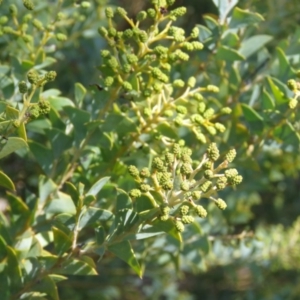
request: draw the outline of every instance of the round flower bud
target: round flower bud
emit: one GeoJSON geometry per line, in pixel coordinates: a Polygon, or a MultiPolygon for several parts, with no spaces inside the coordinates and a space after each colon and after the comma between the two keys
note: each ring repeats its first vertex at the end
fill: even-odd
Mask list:
{"type": "Polygon", "coordinates": [[[168,7],[173,5],[175,2],[175,0],[167,0],[167,3],[168,7]]]}
{"type": "MultiPolygon", "coordinates": [[[[195,93],[193,96],[193,98],[200,102],[201,101],[205,100],[204,99],[203,96],[199,93],[195,93]]],[[[205,109],[205,106],[203,110],[202,113],[205,109]]]]}
{"type": "Polygon", "coordinates": [[[211,181],[207,181],[205,182],[199,187],[200,189],[203,193],[207,192],[212,187],[212,183],[211,181]]]}
{"type": "Polygon", "coordinates": [[[65,34],[61,33],[57,33],[56,35],[56,39],[59,41],[63,41],[62,42],[67,40],[67,36],[65,34]]]}
{"type": "Polygon", "coordinates": [[[214,124],[216,130],[217,130],[222,133],[225,132],[226,128],[223,124],[217,122],[217,123],[214,124]]]}
{"type": "Polygon", "coordinates": [[[208,85],[207,87],[207,91],[209,92],[218,93],[219,92],[219,88],[216,86],[212,85],[208,85]]]}
{"type": "Polygon", "coordinates": [[[190,187],[189,182],[187,181],[183,181],[185,182],[181,182],[180,187],[181,190],[184,191],[188,191],[190,187]]]}
{"type": "Polygon", "coordinates": [[[187,163],[192,163],[191,154],[187,153],[184,152],[184,149],[182,149],[182,153],[181,158],[182,162],[187,163]]]}
{"type": "Polygon", "coordinates": [[[201,50],[205,47],[204,46],[201,42],[195,41],[191,42],[192,46],[193,44],[194,50],[201,50]]]}
{"type": "Polygon", "coordinates": [[[204,173],[204,177],[207,179],[212,179],[214,176],[214,174],[212,170],[205,170],[204,173]]]}
{"type": "Polygon", "coordinates": [[[19,92],[22,94],[26,93],[28,89],[27,85],[25,81],[20,81],[18,85],[19,89],[19,92]]]}
{"type": "Polygon", "coordinates": [[[223,107],[220,112],[223,114],[231,114],[232,110],[231,108],[227,107],[223,107]]]}
{"type": "Polygon", "coordinates": [[[220,198],[218,198],[215,202],[215,203],[219,209],[224,210],[226,209],[227,205],[224,200],[223,200],[220,198]]]}
{"type": "Polygon", "coordinates": [[[124,38],[131,38],[133,35],[133,31],[130,29],[126,29],[123,33],[124,38]]]}
{"type": "Polygon", "coordinates": [[[8,21],[8,17],[6,16],[1,16],[0,19],[0,25],[3,25],[7,23],[8,21]]]}
{"type": "Polygon", "coordinates": [[[39,108],[40,115],[41,114],[47,114],[49,113],[51,108],[50,105],[49,101],[45,100],[39,100],[38,104],[39,108]]]}
{"type": "Polygon", "coordinates": [[[189,42],[185,42],[182,44],[182,48],[185,50],[189,51],[193,51],[194,49],[193,44],[189,42]]]}
{"type": "Polygon", "coordinates": [[[58,74],[54,71],[50,71],[45,74],[45,79],[47,82],[54,81],[57,75],[58,74]]]}
{"type": "Polygon", "coordinates": [[[170,207],[166,204],[164,204],[160,206],[161,211],[163,215],[169,215],[170,209],[170,207]]]}
{"type": "Polygon", "coordinates": [[[125,11],[126,10],[120,7],[117,7],[116,12],[118,14],[123,17],[127,15],[127,12],[125,11]]]}
{"type": "Polygon", "coordinates": [[[190,163],[184,163],[181,165],[180,172],[183,175],[188,175],[192,173],[193,171],[192,167],[190,163]]]}
{"type": "Polygon", "coordinates": [[[31,106],[28,113],[30,117],[31,120],[33,120],[39,117],[40,113],[38,106],[38,105],[35,104],[31,106]]]}
{"type": "Polygon", "coordinates": [[[156,16],[156,11],[154,9],[150,8],[147,10],[147,13],[149,17],[154,19],[156,16]]]}
{"type": "Polygon", "coordinates": [[[143,183],[140,185],[140,190],[145,193],[149,192],[151,189],[150,185],[143,183]]]}
{"type": "Polygon", "coordinates": [[[111,69],[115,69],[118,68],[118,62],[116,58],[115,57],[111,57],[107,62],[107,64],[111,69]]]}
{"type": "Polygon", "coordinates": [[[173,121],[176,126],[182,126],[184,121],[181,115],[178,115],[173,121]]]}
{"type": "Polygon", "coordinates": [[[179,156],[181,153],[181,148],[179,144],[176,143],[172,145],[171,152],[177,156],[179,156]]]}
{"type": "Polygon", "coordinates": [[[138,57],[134,54],[129,54],[126,56],[128,61],[130,64],[137,63],[138,61],[138,57]]]}
{"type": "Polygon", "coordinates": [[[12,16],[16,16],[18,12],[16,5],[12,4],[9,6],[9,11],[12,16]]]}
{"type": "Polygon", "coordinates": [[[108,36],[111,37],[115,37],[117,35],[117,31],[114,27],[110,27],[108,30],[108,36]]]}
{"type": "Polygon", "coordinates": [[[165,159],[168,164],[169,165],[173,164],[174,160],[175,162],[175,157],[173,153],[166,153],[165,155],[165,159]]]}
{"type": "Polygon", "coordinates": [[[244,178],[240,175],[238,175],[234,177],[229,179],[230,180],[228,180],[231,185],[234,186],[235,186],[241,183],[243,179],[244,178]]]}
{"type": "Polygon", "coordinates": [[[81,2],[81,8],[86,9],[88,9],[90,7],[90,3],[88,1],[85,1],[81,2]]]}
{"type": "Polygon", "coordinates": [[[135,178],[139,178],[139,171],[136,166],[132,165],[131,165],[129,166],[128,167],[128,171],[131,176],[135,178]]]}
{"type": "Polygon", "coordinates": [[[108,32],[106,28],[102,26],[98,28],[98,32],[102,37],[106,37],[108,34],[108,32]]]}
{"type": "Polygon", "coordinates": [[[110,87],[114,82],[114,78],[111,76],[107,76],[109,77],[106,77],[104,81],[104,85],[107,87],[110,87]]]}
{"type": "Polygon", "coordinates": [[[159,218],[161,221],[167,221],[169,219],[169,215],[167,214],[165,215],[160,215],[159,218]]]}
{"type": "Polygon", "coordinates": [[[175,9],[170,12],[170,15],[176,17],[176,18],[179,17],[183,16],[187,11],[186,7],[179,7],[175,9]]]}
{"type": "Polygon", "coordinates": [[[184,115],[187,113],[187,108],[185,106],[179,105],[177,107],[176,105],[176,109],[175,107],[177,113],[184,115]]]}
{"type": "Polygon", "coordinates": [[[213,161],[216,161],[219,157],[220,156],[219,151],[217,147],[216,143],[211,143],[208,148],[207,151],[208,158],[213,161]]]}
{"type": "Polygon", "coordinates": [[[143,11],[140,11],[137,15],[136,19],[138,19],[136,20],[140,22],[146,19],[147,17],[147,12],[143,11]]]}
{"type": "Polygon", "coordinates": [[[201,195],[201,191],[193,191],[191,195],[194,200],[196,200],[200,199],[201,195]]]}
{"type": "Polygon", "coordinates": [[[214,126],[206,126],[206,130],[212,135],[216,135],[217,131],[214,126]]]}
{"type": "Polygon", "coordinates": [[[34,8],[34,3],[33,5],[32,1],[28,0],[23,0],[23,4],[25,8],[29,10],[33,10],[34,8]]]}
{"type": "Polygon", "coordinates": [[[213,108],[209,108],[203,113],[203,117],[206,119],[210,119],[209,118],[213,117],[214,113],[215,115],[215,110],[213,108]]]}
{"type": "Polygon", "coordinates": [[[173,188],[173,182],[172,181],[168,181],[166,182],[161,185],[164,190],[172,190],[173,188]]]}
{"type": "Polygon", "coordinates": [[[229,162],[231,162],[235,159],[236,155],[236,151],[235,149],[231,149],[226,155],[226,160],[229,162]]]}
{"type": "Polygon", "coordinates": [[[158,157],[155,157],[152,162],[152,167],[157,170],[160,171],[164,171],[165,168],[164,165],[163,161],[158,157]]]}
{"type": "Polygon", "coordinates": [[[204,207],[200,205],[196,205],[198,206],[194,206],[196,207],[194,208],[196,213],[199,217],[204,218],[207,216],[207,212],[204,208],[204,207]]]}
{"type": "Polygon", "coordinates": [[[296,108],[298,104],[298,100],[294,98],[290,99],[290,100],[288,104],[290,108],[291,109],[295,109],[296,108]]]}
{"type": "Polygon", "coordinates": [[[140,177],[145,178],[147,178],[151,176],[150,171],[147,167],[145,167],[141,169],[140,174],[139,172],[140,177]]]}
{"type": "Polygon", "coordinates": [[[174,87],[180,88],[184,87],[185,84],[183,80],[179,79],[178,79],[174,81],[173,84],[174,87]]]}
{"type": "Polygon", "coordinates": [[[225,175],[227,179],[231,179],[238,175],[238,171],[234,168],[232,168],[227,170],[224,172],[224,176],[225,175]]]}
{"type": "Polygon", "coordinates": [[[199,32],[200,32],[198,27],[194,27],[192,30],[191,35],[192,38],[198,38],[199,34],[199,32]]]}
{"type": "Polygon", "coordinates": [[[144,115],[144,116],[149,117],[152,115],[152,112],[150,108],[148,107],[146,107],[146,109],[145,107],[143,111],[144,115]]]}
{"type": "Polygon", "coordinates": [[[194,222],[194,217],[187,215],[186,215],[182,217],[181,221],[185,224],[190,224],[194,222]]]}
{"type": "Polygon", "coordinates": [[[287,84],[288,88],[292,91],[297,91],[297,82],[295,80],[291,79],[287,81],[287,84]]]}
{"type": "Polygon", "coordinates": [[[203,144],[206,144],[207,141],[205,135],[202,133],[197,133],[196,135],[196,139],[203,144]]]}
{"type": "Polygon", "coordinates": [[[105,11],[106,18],[110,19],[114,17],[114,13],[112,8],[111,7],[107,7],[106,6],[105,11]]]}
{"type": "Polygon", "coordinates": [[[188,214],[189,210],[189,206],[185,205],[182,205],[180,208],[180,214],[183,216],[188,214]]]}
{"type": "Polygon", "coordinates": [[[177,220],[176,219],[175,226],[178,232],[183,232],[184,230],[184,225],[181,221],[177,220]]]}
{"type": "Polygon", "coordinates": [[[140,190],[138,189],[133,189],[129,192],[129,196],[132,198],[137,198],[142,196],[140,195],[142,195],[140,190]]]}
{"type": "Polygon", "coordinates": [[[227,181],[228,181],[226,177],[224,176],[220,177],[219,177],[216,183],[217,190],[219,191],[225,189],[227,185],[227,181]]]}
{"type": "Polygon", "coordinates": [[[204,102],[200,102],[198,105],[197,110],[200,114],[204,112],[206,108],[206,104],[204,102]]]}
{"type": "Polygon", "coordinates": [[[193,88],[195,86],[196,82],[196,78],[195,77],[191,77],[188,79],[188,83],[187,83],[190,88],[193,88]]]}
{"type": "Polygon", "coordinates": [[[38,80],[38,75],[36,71],[34,70],[30,70],[27,74],[27,78],[30,83],[32,84],[36,84],[38,80]]]}

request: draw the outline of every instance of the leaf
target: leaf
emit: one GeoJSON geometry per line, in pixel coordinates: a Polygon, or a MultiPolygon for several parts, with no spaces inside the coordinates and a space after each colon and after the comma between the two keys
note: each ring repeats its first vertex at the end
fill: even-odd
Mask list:
{"type": "Polygon", "coordinates": [[[1,170],[0,173],[0,184],[1,186],[14,191],[16,190],[14,184],[10,178],[4,173],[1,170]]]}
{"type": "Polygon", "coordinates": [[[298,149],[300,142],[300,136],[299,134],[292,125],[288,122],[286,122],[286,123],[279,126],[274,130],[274,136],[278,138],[283,144],[287,146],[291,145],[295,146],[296,149],[298,149]]]}
{"type": "Polygon", "coordinates": [[[21,123],[17,130],[18,134],[18,136],[24,140],[26,143],[27,141],[27,136],[26,129],[24,123],[21,123]]]}
{"type": "Polygon", "coordinates": [[[51,300],[59,300],[59,297],[57,287],[54,280],[51,275],[45,275],[47,276],[43,276],[39,282],[39,283],[34,285],[31,290],[34,291],[38,291],[45,294],[50,297],[51,300]]]}
{"type": "Polygon", "coordinates": [[[102,178],[95,183],[89,190],[86,194],[86,196],[90,195],[97,196],[97,195],[101,190],[105,184],[109,181],[110,177],[104,177],[102,178]]]}
{"type": "Polygon", "coordinates": [[[54,213],[52,214],[60,213],[64,213],[75,214],[76,212],[76,208],[72,200],[69,195],[65,194],[61,192],[57,192],[58,198],[56,198],[50,201],[49,202],[48,206],[45,209],[46,213],[54,213]]]}
{"type": "Polygon", "coordinates": [[[51,147],[53,150],[53,154],[55,159],[59,158],[62,154],[65,151],[71,148],[73,140],[70,136],[67,135],[62,131],[55,128],[51,128],[46,131],[48,136],[51,143],[51,147]]]}
{"type": "Polygon", "coordinates": [[[97,223],[102,221],[106,221],[112,218],[114,216],[113,215],[110,211],[93,207],[89,207],[83,214],[79,222],[79,228],[80,230],[86,226],[91,225],[97,224],[97,223]]]}
{"type": "Polygon", "coordinates": [[[223,60],[230,62],[242,60],[245,60],[245,57],[238,52],[237,50],[230,48],[226,46],[220,46],[217,51],[216,56],[218,59],[223,60]]]}
{"type": "Polygon", "coordinates": [[[10,280],[10,285],[12,292],[13,290],[17,291],[21,288],[23,284],[22,281],[22,272],[16,255],[16,251],[11,247],[8,245],[6,245],[7,255],[6,264],[7,262],[7,273],[10,280]]]}
{"type": "Polygon", "coordinates": [[[257,13],[252,12],[245,10],[243,10],[237,7],[235,7],[233,11],[229,25],[229,28],[236,29],[246,27],[249,25],[251,25],[259,22],[264,21],[264,20],[263,16],[257,13]]]}
{"type": "Polygon", "coordinates": [[[29,141],[28,143],[31,151],[39,164],[45,173],[49,176],[50,176],[53,167],[53,163],[54,157],[53,159],[53,154],[52,150],[44,146],[43,145],[33,141],[29,141]]]}
{"type": "Polygon", "coordinates": [[[212,33],[207,27],[202,25],[199,25],[197,26],[199,30],[199,41],[204,43],[205,42],[209,40],[210,37],[211,39],[212,33]]]}
{"type": "Polygon", "coordinates": [[[149,210],[156,207],[156,206],[153,199],[152,199],[147,195],[142,195],[135,203],[135,208],[137,212],[140,212],[149,210]]]}
{"type": "Polygon", "coordinates": [[[264,89],[262,93],[261,102],[262,100],[262,108],[268,110],[273,110],[275,107],[275,103],[273,99],[269,93],[264,89]]]}
{"type": "Polygon", "coordinates": [[[124,190],[117,188],[117,194],[116,207],[116,211],[124,209],[132,209],[132,204],[131,200],[129,196],[124,190]]]}
{"type": "Polygon", "coordinates": [[[122,241],[121,243],[110,245],[108,248],[108,250],[127,263],[132,269],[139,277],[142,277],[142,271],[140,266],[136,258],[133,250],[129,241],[122,241]]]}
{"type": "Polygon", "coordinates": [[[264,119],[252,108],[248,105],[243,103],[242,105],[241,103],[242,110],[246,121],[250,123],[249,124],[252,130],[256,132],[261,132],[264,126],[264,119]]]}
{"type": "Polygon", "coordinates": [[[61,111],[66,106],[74,106],[74,104],[69,98],[56,96],[52,96],[47,100],[49,100],[51,108],[56,109],[54,110],[61,111]]]}
{"type": "Polygon", "coordinates": [[[82,106],[81,105],[86,93],[86,89],[83,85],[79,83],[75,83],[75,99],[78,106],[82,106]]]}
{"type": "Polygon", "coordinates": [[[73,275],[71,276],[78,275],[97,275],[97,271],[87,263],[84,261],[79,260],[79,259],[70,258],[66,260],[65,259],[61,266],[56,273],[62,274],[65,275],[73,275]]]}
{"type": "Polygon", "coordinates": [[[54,58],[52,57],[46,57],[43,61],[43,62],[38,65],[34,65],[36,66],[34,67],[36,70],[45,69],[47,67],[52,65],[58,61],[54,58]]]}
{"type": "Polygon", "coordinates": [[[289,98],[285,96],[285,92],[283,89],[283,87],[278,84],[279,82],[273,78],[269,77],[267,77],[267,83],[275,99],[276,104],[280,104],[278,105],[285,103],[289,101],[288,99],[289,98]]]}
{"type": "Polygon", "coordinates": [[[281,80],[285,81],[295,76],[295,74],[293,71],[288,59],[285,54],[283,50],[281,48],[277,47],[276,50],[279,64],[278,71],[278,76],[279,76],[281,80]]]}
{"type": "Polygon", "coordinates": [[[0,159],[20,149],[28,147],[28,145],[24,139],[17,137],[10,137],[6,139],[6,142],[2,149],[0,151],[0,159]]]}
{"type": "Polygon", "coordinates": [[[223,24],[225,21],[227,16],[232,9],[238,2],[238,0],[213,0],[213,2],[217,8],[218,8],[219,12],[220,23],[223,24]]]}
{"type": "Polygon", "coordinates": [[[86,123],[88,123],[90,119],[90,113],[81,109],[69,106],[62,108],[69,118],[71,122],[74,126],[74,130],[76,143],[78,146],[86,136],[87,130],[86,123]]]}
{"type": "Polygon", "coordinates": [[[114,131],[120,135],[127,135],[131,132],[137,132],[138,130],[136,124],[129,118],[125,116],[118,114],[114,113],[110,113],[105,119],[105,120],[102,126],[102,130],[108,132],[114,131]]]}
{"type": "Polygon", "coordinates": [[[95,229],[96,241],[96,242],[98,245],[102,245],[104,243],[106,235],[105,234],[104,228],[101,226],[99,226],[99,227],[95,229]]]}
{"type": "Polygon", "coordinates": [[[69,250],[72,244],[72,240],[71,237],[66,234],[61,230],[55,227],[52,227],[52,229],[54,240],[54,244],[55,252],[60,256],[64,254],[65,252],[69,250]]]}
{"type": "Polygon", "coordinates": [[[273,39],[273,37],[269,35],[255,35],[257,36],[253,36],[246,40],[242,41],[241,46],[240,50],[239,48],[239,53],[247,59],[248,58],[252,55],[257,52],[268,43],[273,39]]]}
{"type": "Polygon", "coordinates": [[[169,125],[170,124],[164,123],[160,123],[157,127],[157,131],[164,136],[168,137],[172,139],[178,139],[178,135],[174,128],[169,125]]]}
{"type": "Polygon", "coordinates": [[[66,189],[67,194],[71,197],[73,201],[75,206],[76,206],[76,208],[79,203],[79,194],[77,188],[73,185],[74,184],[70,182],[66,182],[64,186],[66,189]]]}
{"type": "Polygon", "coordinates": [[[44,204],[48,198],[50,194],[54,192],[59,189],[58,188],[57,186],[53,181],[53,180],[43,175],[42,174],[39,178],[39,200],[40,204],[44,204]]]}

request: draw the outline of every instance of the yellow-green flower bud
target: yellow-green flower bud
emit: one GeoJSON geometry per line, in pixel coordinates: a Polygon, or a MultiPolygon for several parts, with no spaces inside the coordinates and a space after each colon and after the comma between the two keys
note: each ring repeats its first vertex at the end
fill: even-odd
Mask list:
{"type": "Polygon", "coordinates": [[[227,205],[225,201],[220,198],[218,198],[215,202],[215,203],[219,209],[224,210],[226,209],[227,205]]]}
{"type": "Polygon", "coordinates": [[[183,216],[188,214],[189,210],[189,206],[185,205],[182,205],[180,208],[180,214],[183,216]]]}
{"type": "Polygon", "coordinates": [[[174,81],[173,84],[174,87],[180,88],[184,87],[185,84],[183,80],[179,79],[178,79],[174,81]]]}
{"type": "Polygon", "coordinates": [[[298,104],[298,100],[294,98],[290,99],[290,100],[288,104],[290,108],[291,109],[295,109],[296,108],[298,104]]]}
{"type": "Polygon", "coordinates": [[[196,41],[192,41],[194,42],[191,42],[192,46],[193,46],[194,50],[201,50],[205,47],[204,46],[201,42],[196,41]]]}
{"type": "Polygon", "coordinates": [[[190,224],[194,222],[194,217],[193,217],[189,215],[186,215],[182,217],[181,220],[184,224],[190,224]]]}
{"type": "Polygon", "coordinates": [[[30,70],[27,74],[27,78],[30,83],[35,84],[37,83],[39,77],[36,71],[34,70],[30,70]]]}
{"type": "Polygon", "coordinates": [[[219,92],[219,88],[217,86],[213,85],[208,85],[207,88],[208,93],[209,92],[218,93],[219,92]]]}
{"type": "Polygon", "coordinates": [[[168,181],[164,182],[161,186],[164,190],[169,191],[167,190],[172,190],[173,188],[173,182],[171,181],[168,181]]]}
{"type": "Polygon", "coordinates": [[[216,161],[219,157],[220,156],[219,151],[217,147],[216,143],[211,143],[208,148],[207,151],[208,158],[213,161],[216,161]]]}
{"type": "Polygon", "coordinates": [[[155,157],[152,162],[152,167],[157,170],[159,171],[163,171],[165,168],[164,169],[164,164],[162,160],[158,157],[155,157]]]}
{"type": "Polygon", "coordinates": [[[19,89],[19,92],[22,94],[26,93],[28,89],[27,85],[25,81],[20,81],[18,85],[19,89]]]}
{"type": "Polygon", "coordinates": [[[173,5],[175,2],[175,0],[167,0],[167,3],[168,7],[173,5]]]}
{"type": "Polygon", "coordinates": [[[50,111],[51,107],[49,101],[45,100],[41,100],[38,102],[39,110],[40,114],[48,114],[50,111]]]}
{"type": "Polygon", "coordinates": [[[203,113],[203,117],[206,119],[210,119],[215,114],[215,110],[213,108],[209,108],[203,113]]]}
{"type": "Polygon", "coordinates": [[[196,207],[194,208],[196,213],[199,217],[204,218],[207,216],[207,212],[204,208],[204,207],[200,205],[196,205],[198,206],[194,206],[196,207]]]}
{"type": "Polygon", "coordinates": [[[207,141],[205,135],[204,134],[200,132],[201,133],[197,133],[196,135],[196,139],[203,144],[206,144],[207,141]]]}
{"type": "Polygon", "coordinates": [[[129,82],[125,81],[124,81],[122,85],[123,88],[127,91],[131,91],[132,90],[132,86],[129,82]]]}
{"type": "Polygon", "coordinates": [[[102,37],[106,37],[108,34],[108,32],[106,28],[102,26],[98,28],[98,32],[102,37]]]}
{"type": "Polygon", "coordinates": [[[290,90],[295,92],[295,90],[296,92],[298,88],[297,87],[297,82],[295,80],[291,79],[287,81],[287,85],[290,90]]]}
{"type": "Polygon", "coordinates": [[[183,232],[184,230],[184,225],[181,221],[177,220],[175,223],[175,228],[176,228],[178,232],[183,232]]]}
{"type": "Polygon", "coordinates": [[[82,3],[81,1],[81,8],[86,9],[90,8],[91,4],[87,1],[83,1],[82,3]]]}
{"type": "Polygon", "coordinates": [[[140,186],[140,190],[145,193],[149,192],[151,189],[150,185],[148,184],[142,183],[140,186]]]}
{"type": "Polygon", "coordinates": [[[139,178],[139,171],[136,166],[132,165],[131,165],[129,166],[128,167],[128,171],[131,176],[135,178],[139,178]]]}
{"type": "Polygon", "coordinates": [[[9,11],[12,16],[16,16],[18,12],[16,5],[12,4],[9,6],[9,11]]]}
{"type": "Polygon", "coordinates": [[[204,177],[207,179],[212,179],[214,176],[214,174],[212,170],[205,170],[204,173],[204,177]]]}
{"type": "Polygon", "coordinates": [[[56,39],[59,41],[63,42],[67,40],[67,36],[65,34],[61,33],[57,33],[56,35],[56,39]]]}
{"type": "Polygon", "coordinates": [[[147,10],[147,13],[149,17],[154,19],[156,16],[156,11],[154,9],[150,8],[147,10]]]}
{"type": "Polygon", "coordinates": [[[138,19],[136,20],[140,22],[146,19],[147,17],[147,12],[145,11],[140,11],[137,15],[136,19],[138,19]]]}
{"type": "Polygon", "coordinates": [[[159,218],[161,221],[167,221],[169,219],[169,215],[167,214],[165,215],[160,215],[159,218]]]}
{"type": "Polygon", "coordinates": [[[191,35],[191,37],[196,39],[197,37],[198,39],[199,33],[200,32],[198,27],[194,27],[192,30],[191,35]]]}
{"type": "Polygon", "coordinates": [[[37,19],[34,19],[32,22],[33,26],[37,29],[42,31],[44,28],[42,22],[37,19]]]}
{"type": "Polygon", "coordinates": [[[8,21],[8,17],[6,16],[1,16],[0,19],[0,25],[3,25],[7,23],[8,21]]]}
{"type": "Polygon", "coordinates": [[[231,108],[227,107],[223,107],[220,112],[223,114],[231,114],[232,110],[231,108]]]}
{"type": "Polygon", "coordinates": [[[216,186],[218,191],[221,190],[225,189],[227,185],[227,181],[228,181],[226,177],[224,176],[220,176],[222,177],[219,177],[216,183],[216,186]]]}
{"type": "Polygon", "coordinates": [[[196,200],[200,199],[201,195],[201,191],[193,191],[191,195],[194,200],[196,200]]]}
{"type": "Polygon", "coordinates": [[[46,81],[51,82],[49,81],[54,81],[57,75],[58,74],[54,71],[50,71],[46,73],[45,78],[46,81]]]}
{"type": "Polygon", "coordinates": [[[140,174],[139,174],[141,178],[147,178],[151,176],[150,171],[147,167],[145,167],[141,169],[140,174]]]}
{"type": "Polygon", "coordinates": [[[114,17],[114,13],[112,8],[111,7],[107,7],[106,9],[105,7],[105,12],[106,18],[110,19],[114,17]]]}
{"type": "Polygon", "coordinates": [[[207,192],[212,187],[212,183],[211,181],[207,181],[205,182],[199,187],[200,189],[203,193],[207,192]]]}
{"type": "Polygon", "coordinates": [[[28,0],[23,0],[23,4],[25,8],[29,10],[33,10],[34,9],[34,5],[32,1],[28,0]]]}
{"type": "Polygon", "coordinates": [[[112,69],[114,69],[118,68],[118,62],[116,58],[115,57],[111,57],[107,62],[108,66],[112,69]]]}
{"type": "Polygon", "coordinates": [[[190,163],[183,163],[180,168],[180,173],[183,175],[188,175],[192,173],[193,171],[192,167],[190,163]]]}
{"type": "Polygon", "coordinates": [[[236,155],[236,151],[235,149],[231,149],[226,155],[226,160],[229,162],[231,162],[235,159],[236,155]]]}
{"type": "Polygon", "coordinates": [[[138,189],[133,189],[129,192],[129,196],[132,198],[137,198],[141,197],[142,194],[140,190],[138,189]]]}
{"type": "Polygon", "coordinates": [[[131,64],[137,63],[138,61],[138,57],[134,54],[128,54],[126,57],[128,62],[131,64]]]}
{"type": "Polygon", "coordinates": [[[177,113],[180,114],[185,115],[187,112],[187,108],[185,106],[179,105],[177,107],[176,105],[176,109],[175,107],[177,113]]]}
{"type": "Polygon", "coordinates": [[[214,125],[217,130],[222,133],[226,131],[226,128],[223,124],[216,122],[214,125]]]}
{"type": "Polygon", "coordinates": [[[108,36],[111,37],[115,37],[117,35],[117,31],[114,27],[110,27],[108,30],[108,36]]]}
{"type": "Polygon", "coordinates": [[[196,82],[196,78],[194,77],[190,77],[188,80],[188,81],[187,85],[191,88],[193,88],[195,86],[196,82]]]}
{"type": "Polygon", "coordinates": [[[201,124],[204,122],[204,118],[200,115],[199,114],[195,114],[191,116],[191,120],[192,122],[200,125],[201,124]]]}
{"type": "Polygon", "coordinates": [[[127,15],[127,12],[125,11],[126,10],[120,7],[117,7],[116,12],[118,14],[123,17],[127,15]]]}
{"type": "Polygon", "coordinates": [[[182,183],[181,181],[180,188],[182,191],[188,191],[190,187],[189,182],[187,181],[183,181],[182,183]]]}
{"type": "Polygon", "coordinates": [[[105,86],[108,87],[112,86],[114,82],[114,78],[111,76],[109,76],[105,78],[104,83],[105,86]]]}
{"type": "MultiPolygon", "coordinates": [[[[204,99],[203,96],[199,93],[195,93],[193,96],[193,98],[200,102],[201,101],[205,100],[204,99]]],[[[204,110],[202,112],[206,109],[204,107],[204,110]]]]}

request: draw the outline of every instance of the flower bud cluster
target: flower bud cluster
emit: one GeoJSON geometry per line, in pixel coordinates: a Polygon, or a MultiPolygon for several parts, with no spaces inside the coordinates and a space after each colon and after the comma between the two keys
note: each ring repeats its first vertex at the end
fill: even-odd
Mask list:
{"type": "Polygon", "coordinates": [[[294,109],[298,106],[299,102],[298,97],[299,99],[300,93],[300,83],[293,79],[289,79],[287,83],[288,88],[294,93],[294,97],[290,99],[288,104],[290,109],[294,109]]]}
{"type": "Polygon", "coordinates": [[[224,156],[223,160],[218,165],[217,162],[221,156],[218,147],[216,143],[211,143],[200,161],[196,161],[191,158],[193,154],[191,149],[185,146],[183,141],[174,144],[160,156],[153,158],[151,169],[147,168],[138,169],[137,167],[132,165],[128,167],[128,172],[134,178],[139,188],[131,190],[129,194],[132,199],[136,199],[145,193],[153,199],[157,199],[157,193],[161,195],[162,203],[156,202],[159,200],[154,200],[157,206],[160,206],[160,212],[159,217],[163,222],[171,218],[174,222],[175,226],[178,231],[182,232],[185,224],[193,223],[195,215],[205,219],[207,212],[204,207],[195,203],[203,198],[209,199],[213,201],[219,209],[223,210],[227,207],[225,201],[220,198],[213,198],[217,193],[228,186],[235,186],[242,182],[242,177],[235,168],[228,168],[228,164],[234,160],[237,152],[233,149],[229,150],[224,156]],[[173,211],[171,208],[175,206],[180,208],[173,211]]]}

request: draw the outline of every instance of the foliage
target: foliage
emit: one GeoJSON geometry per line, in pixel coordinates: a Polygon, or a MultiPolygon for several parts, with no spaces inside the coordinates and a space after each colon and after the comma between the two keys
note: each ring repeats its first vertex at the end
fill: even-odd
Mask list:
{"type": "MultiPolygon", "coordinates": [[[[297,81],[299,56],[299,30],[283,40],[274,48],[274,37],[261,31],[260,24],[265,24],[262,14],[237,6],[238,1],[214,1],[219,13],[219,19],[212,15],[203,16],[204,24],[196,26],[187,34],[180,24],[187,12],[186,7],[176,7],[173,0],[151,1],[134,16],[121,7],[111,6],[100,0],[76,2],[59,0],[53,6],[46,1],[24,1],[22,3],[3,1],[0,7],[4,13],[0,18],[0,98],[0,155],[1,161],[0,184],[3,188],[0,230],[0,276],[3,299],[59,299],[58,288],[80,276],[89,279],[106,271],[104,291],[96,290],[87,297],[120,298],[121,285],[112,271],[116,269],[151,278],[157,287],[157,295],[142,287],[137,297],[158,297],[164,294],[171,299],[188,299],[187,295],[178,291],[170,284],[177,279],[169,275],[171,268],[182,274],[209,272],[216,266],[233,264],[232,257],[249,260],[251,266],[268,263],[273,271],[296,268],[293,262],[299,255],[291,250],[300,243],[297,237],[299,205],[290,213],[284,201],[293,204],[298,191],[291,188],[299,177],[300,162],[299,101],[300,87],[297,81]],[[259,208],[265,206],[269,209],[269,221],[259,208]],[[95,59],[86,62],[79,50],[95,59]],[[67,58],[77,61],[74,71],[67,58]]],[[[61,297],[67,297],[68,289],[61,289],[61,297]]],[[[132,286],[135,279],[127,277],[132,286]]],[[[240,285],[236,282],[235,289],[241,289],[240,285]]]]}

